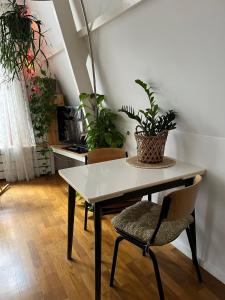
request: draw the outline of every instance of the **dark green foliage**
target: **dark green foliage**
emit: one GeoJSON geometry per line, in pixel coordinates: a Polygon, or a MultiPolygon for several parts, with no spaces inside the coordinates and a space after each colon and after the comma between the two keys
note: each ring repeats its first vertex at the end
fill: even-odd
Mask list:
{"type": "Polygon", "coordinates": [[[151,107],[144,110],[139,110],[137,114],[131,106],[123,106],[119,111],[124,113],[131,119],[137,120],[138,124],[136,127],[136,133],[143,132],[145,135],[154,136],[165,130],[171,130],[176,128],[176,124],[174,121],[176,117],[176,112],[172,110],[168,111],[164,114],[159,115],[159,106],[155,102],[155,98],[154,93],[148,85],[144,82],[138,79],[134,81],[145,90],[149,100],[150,106],[151,107]]]}
{"type": "MultiPolygon", "coordinates": [[[[104,95],[97,94],[93,94],[81,93],[80,96],[81,104],[80,108],[84,107],[88,108],[88,106],[83,104],[83,100],[89,99],[91,103],[91,110],[94,106],[94,119],[90,121],[87,127],[87,141],[88,149],[91,150],[98,148],[109,147],[122,147],[124,142],[124,138],[123,134],[118,131],[115,125],[115,122],[117,118],[117,114],[114,113],[109,109],[103,106],[103,103],[105,99],[104,95]]],[[[89,118],[91,114],[87,113],[86,114],[85,118],[89,118]]]]}
{"type": "MultiPolygon", "coordinates": [[[[52,78],[46,76],[44,77],[34,77],[30,80],[28,88],[30,104],[30,109],[32,122],[37,144],[41,147],[40,152],[43,158],[48,159],[48,154],[52,151],[48,144],[48,135],[49,127],[54,117],[54,113],[56,110],[56,105],[54,104],[56,87],[56,80],[52,78]]],[[[42,167],[47,167],[43,165],[42,167]]]]}
{"type": "Polygon", "coordinates": [[[35,134],[36,137],[43,140],[47,134],[51,123],[54,116],[54,113],[56,109],[56,105],[54,104],[56,85],[56,80],[48,77],[35,77],[31,79],[29,88],[30,92],[30,107],[32,122],[35,134]]]}
{"type": "Polygon", "coordinates": [[[0,61],[8,76],[12,81],[15,77],[20,78],[20,73],[25,69],[34,71],[37,66],[42,70],[42,65],[41,61],[45,61],[48,68],[48,61],[42,49],[43,46],[46,42],[41,29],[41,21],[28,13],[24,0],[24,5],[18,5],[15,0],[8,0],[9,4],[9,10],[3,13],[0,17],[0,61]]]}

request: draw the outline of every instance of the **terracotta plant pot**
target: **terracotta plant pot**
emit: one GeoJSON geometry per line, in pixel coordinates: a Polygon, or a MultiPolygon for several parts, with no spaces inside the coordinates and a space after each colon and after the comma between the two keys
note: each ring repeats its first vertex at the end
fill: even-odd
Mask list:
{"type": "Polygon", "coordinates": [[[147,136],[142,133],[135,133],[135,137],[137,144],[137,155],[138,161],[142,162],[143,163],[159,163],[163,161],[164,152],[166,140],[167,140],[168,132],[167,130],[161,132],[156,136],[147,136]]]}

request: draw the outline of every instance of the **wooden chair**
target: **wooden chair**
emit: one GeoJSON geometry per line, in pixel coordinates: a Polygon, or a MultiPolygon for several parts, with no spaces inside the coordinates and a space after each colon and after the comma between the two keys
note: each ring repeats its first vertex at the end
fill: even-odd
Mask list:
{"type": "MultiPolygon", "coordinates": [[[[119,159],[127,157],[127,152],[120,148],[100,148],[88,152],[85,163],[87,164],[91,164],[98,163],[111,160],[119,159]]],[[[141,200],[141,198],[136,198],[134,199],[130,199],[121,203],[113,205],[109,205],[105,206],[102,210],[102,214],[108,214],[117,213],[121,211],[123,209],[127,207],[136,203],[136,202],[141,200]]],[[[85,211],[84,226],[84,230],[87,230],[88,210],[90,206],[90,204],[89,203],[85,201],[85,211]]]]}
{"type": "Polygon", "coordinates": [[[127,157],[127,154],[123,149],[119,148],[100,148],[88,152],[87,156],[86,157],[86,164],[90,164],[102,162],[112,160],[119,159],[127,157]]]}
{"type": "Polygon", "coordinates": [[[0,196],[10,188],[10,186],[11,185],[7,184],[1,187],[0,185],[0,196]]]}
{"type": "MultiPolygon", "coordinates": [[[[0,196],[7,191],[10,187],[10,185],[8,184],[5,185],[1,187],[0,185],[0,196]]],[[[0,208],[1,206],[1,197],[0,199],[0,208]]]]}
{"type": "Polygon", "coordinates": [[[142,201],[124,210],[112,219],[112,223],[115,229],[120,235],[115,242],[113,259],[110,282],[110,286],[113,286],[114,277],[119,243],[124,239],[143,249],[147,253],[148,253],[153,263],[158,289],[160,300],[164,300],[164,294],[158,265],[156,257],[151,248],[151,246],[161,246],[169,243],[176,239],[181,234],[183,230],[186,230],[192,254],[192,259],[195,266],[198,278],[201,283],[202,280],[200,270],[198,263],[196,251],[195,221],[194,210],[198,190],[201,180],[201,175],[196,175],[193,185],[181,189],[173,192],[164,197],[162,206],[148,201],[142,201]]]}

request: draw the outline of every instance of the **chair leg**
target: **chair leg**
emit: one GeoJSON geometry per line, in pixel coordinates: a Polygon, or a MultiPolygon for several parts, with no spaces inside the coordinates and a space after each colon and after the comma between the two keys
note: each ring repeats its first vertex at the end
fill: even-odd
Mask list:
{"type": "Polygon", "coordinates": [[[150,256],[150,257],[153,263],[155,274],[156,279],[157,283],[158,289],[160,300],[164,300],[165,299],[164,294],[163,288],[162,285],[160,273],[157,260],[155,254],[151,251],[150,247],[148,251],[150,256]]]}
{"type": "Polygon", "coordinates": [[[87,231],[87,227],[88,213],[88,204],[85,200],[85,210],[84,225],[84,230],[87,231]]]}
{"type": "Polygon", "coordinates": [[[192,255],[192,261],[194,265],[194,255],[195,249],[193,243],[193,239],[191,237],[191,233],[189,228],[186,228],[186,232],[188,240],[192,255]]]}
{"type": "Polygon", "coordinates": [[[191,232],[189,228],[187,228],[186,231],[187,235],[191,250],[192,254],[192,260],[195,267],[199,282],[202,282],[202,278],[198,262],[196,253],[195,246],[191,232]]]}
{"type": "Polygon", "coordinates": [[[145,249],[142,250],[142,255],[145,256],[146,256],[145,249]]]}
{"type": "Polygon", "coordinates": [[[112,265],[110,279],[110,287],[113,287],[113,283],[114,279],[115,271],[117,259],[118,250],[119,244],[124,238],[120,236],[118,237],[117,238],[115,242],[114,249],[114,251],[112,265]]]}

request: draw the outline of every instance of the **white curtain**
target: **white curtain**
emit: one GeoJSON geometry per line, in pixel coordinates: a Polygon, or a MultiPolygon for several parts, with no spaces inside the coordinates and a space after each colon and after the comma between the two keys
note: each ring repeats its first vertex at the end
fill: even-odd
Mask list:
{"type": "Polygon", "coordinates": [[[0,65],[0,150],[3,155],[3,167],[6,179],[9,182],[20,180],[28,180],[34,178],[34,172],[33,153],[35,146],[35,140],[30,117],[27,95],[24,82],[21,82],[15,78],[13,81],[8,82],[4,80],[4,72],[0,65]]]}

